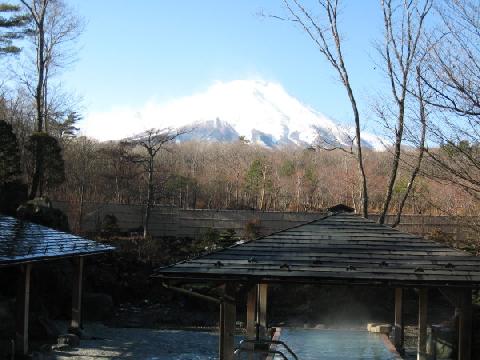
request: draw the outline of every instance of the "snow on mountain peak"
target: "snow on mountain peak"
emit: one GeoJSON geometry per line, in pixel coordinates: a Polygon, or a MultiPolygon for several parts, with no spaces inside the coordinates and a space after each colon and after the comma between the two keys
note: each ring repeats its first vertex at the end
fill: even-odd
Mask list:
{"type": "MultiPolygon", "coordinates": [[[[124,138],[151,128],[177,128],[185,126],[194,126],[193,132],[182,137],[182,141],[194,138],[207,140],[228,142],[242,136],[254,143],[258,143],[270,147],[291,143],[302,145],[310,145],[317,141],[319,133],[331,143],[348,146],[348,137],[346,132],[351,133],[352,129],[344,130],[327,117],[307,106],[286,92],[280,84],[259,80],[236,80],[228,82],[216,82],[204,92],[180,98],[161,104],[151,101],[141,109],[122,108],[105,113],[94,113],[89,115],[82,125],[82,129],[87,135],[103,140],[111,140],[124,138]]],[[[381,147],[381,141],[374,135],[366,134],[365,146],[377,149],[381,147]]]]}

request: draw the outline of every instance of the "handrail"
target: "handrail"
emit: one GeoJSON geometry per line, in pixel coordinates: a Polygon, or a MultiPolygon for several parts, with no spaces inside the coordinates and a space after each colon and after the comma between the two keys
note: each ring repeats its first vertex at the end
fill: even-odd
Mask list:
{"type": "Polygon", "coordinates": [[[251,349],[239,348],[234,351],[234,355],[237,360],[239,355],[239,354],[243,352],[250,353],[257,353],[270,354],[277,355],[281,356],[283,360],[288,360],[288,359],[282,352],[275,350],[257,350],[251,349]]]}
{"type": "Polygon", "coordinates": [[[293,352],[285,342],[278,340],[265,340],[244,339],[242,340],[241,340],[239,344],[240,346],[244,343],[261,343],[268,344],[283,345],[288,352],[292,355],[295,360],[299,360],[295,353],[293,352]]]}

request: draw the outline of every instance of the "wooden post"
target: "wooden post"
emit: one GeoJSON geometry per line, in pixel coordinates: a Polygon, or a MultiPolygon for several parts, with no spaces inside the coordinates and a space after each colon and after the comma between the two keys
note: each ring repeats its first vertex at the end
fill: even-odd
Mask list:
{"type": "MultiPolygon", "coordinates": [[[[234,360],[234,342],[236,315],[236,307],[235,303],[224,300],[220,305],[220,324],[219,359],[222,360],[234,360]]],[[[231,297],[235,297],[233,286],[228,283],[225,287],[225,294],[231,297]]]]}
{"type": "Polygon", "coordinates": [[[250,290],[247,295],[247,301],[246,324],[247,339],[255,339],[256,335],[257,313],[257,286],[253,286],[250,290]]]}
{"type": "Polygon", "coordinates": [[[423,289],[419,289],[419,303],[418,326],[418,337],[417,356],[417,360],[427,360],[427,322],[428,300],[428,294],[426,288],[421,288],[423,289]]]}
{"type": "Polygon", "coordinates": [[[471,289],[463,289],[461,292],[461,297],[459,311],[458,326],[459,330],[458,335],[458,360],[470,360],[472,351],[472,293],[471,289]]]}
{"type": "Polygon", "coordinates": [[[267,318],[267,310],[268,288],[268,284],[259,284],[258,287],[258,320],[257,318],[259,329],[259,334],[261,339],[268,337],[267,318]]]}
{"type": "Polygon", "coordinates": [[[21,265],[17,286],[16,309],[16,337],[15,341],[16,347],[16,352],[22,355],[28,355],[29,337],[29,312],[30,290],[31,264],[21,265]]]}
{"type": "MultiPolygon", "coordinates": [[[[247,339],[256,339],[257,333],[257,299],[258,291],[257,293],[258,285],[254,285],[249,291],[247,295],[247,300],[246,323],[246,331],[247,339]]],[[[254,360],[254,354],[248,353],[247,357],[248,360],[254,360]]],[[[253,344],[245,344],[244,346],[248,347],[248,348],[253,350],[254,347],[253,344]]]]}
{"type": "Polygon", "coordinates": [[[70,327],[70,331],[78,334],[82,326],[82,315],[83,281],[83,273],[84,261],[83,257],[75,257],[73,260],[74,268],[72,286],[72,315],[70,327]]]}
{"type": "Polygon", "coordinates": [[[225,310],[224,305],[226,304],[223,302],[220,303],[219,325],[219,358],[220,360],[224,360],[225,357],[224,353],[225,353],[224,349],[225,341],[225,324],[224,320],[225,310]]]}
{"type": "Polygon", "coordinates": [[[399,353],[403,353],[404,339],[404,332],[403,309],[403,288],[395,288],[395,316],[394,339],[394,344],[396,349],[399,353]]]}

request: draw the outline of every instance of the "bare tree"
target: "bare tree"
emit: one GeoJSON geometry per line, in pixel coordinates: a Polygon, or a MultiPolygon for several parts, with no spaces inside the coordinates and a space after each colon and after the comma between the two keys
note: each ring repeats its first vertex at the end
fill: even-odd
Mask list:
{"type": "MultiPolygon", "coordinates": [[[[379,51],[385,63],[389,82],[394,102],[395,110],[393,115],[396,119],[394,129],[395,140],[393,146],[393,155],[386,193],[378,222],[383,224],[390,207],[394,188],[398,174],[402,151],[402,144],[404,140],[404,133],[407,117],[408,97],[415,99],[411,94],[412,79],[415,79],[415,70],[422,56],[422,48],[420,44],[425,33],[425,20],[432,6],[432,0],[415,0],[407,1],[381,0],[383,13],[385,38],[383,47],[379,51]]],[[[390,112],[379,111],[379,115],[386,123],[391,124],[390,112]]],[[[411,180],[415,180],[418,170],[415,166],[411,180]]],[[[423,143],[419,156],[420,163],[423,156],[423,143]]],[[[424,111],[423,99],[421,99],[420,111],[424,111]]],[[[399,211],[400,215],[404,206],[400,206],[399,211]]],[[[410,189],[413,184],[411,181],[410,189]]],[[[424,116],[420,116],[425,120],[424,116]]]]}
{"type": "Polygon", "coordinates": [[[321,52],[337,73],[347,93],[351,106],[354,118],[355,128],[355,153],[357,161],[358,169],[361,180],[362,196],[362,212],[364,217],[368,217],[368,195],[367,182],[362,151],[361,128],[360,114],[358,108],[356,98],[354,94],[345,62],[342,47],[342,38],[339,32],[337,24],[339,5],[339,0],[319,0],[319,16],[306,8],[299,0],[282,0],[285,6],[292,18],[285,19],[277,16],[274,17],[284,20],[290,20],[298,23],[315,44],[320,52],[321,52]]]}
{"type": "Polygon", "coordinates": [[[399,225],[405,204],[413,188],[415,180],[421,169],[426,148],[425,144],[427,127],[427,112],[423,92],[421,78],[420,67],[417,67],[417,91],[416,96],[418,103],[418,115],[420,126],[420,136],[417,147],[418,151],[417,157],[415,162],[411,169],[410,177],[406,188],[399,203],[395,218],[392,224],[392,228],[399,225]]]}
{"type": "Polygon", "coordinates": [[[436,123],[430,125],[431,140],[440,145],[440,149],[428,149],[428,159],[431,166],[431,175],[442,181],[447,181],[457,185],[476,199],[480,200],[480,119],[480,5],[478,1],[472,0],[441,0],[436,8],[441,20],[436,36],[429,45],[429,53],[428,66],[422,76],[422,80],[429,93],[425,101],[436,110],[436,123]]]}
{"type": "MultiPolygon", "coordinates": [[[[49,108],[49,80],[57,69],[69,64],[72,56],[70,45],[80,34],[82,30],[82,21],[72,13],[62,0],[19,0],[31,18],[32,26],[30,39],[35,50],[35,67],[33,79],[28,73],[23,77],[25,83],[30,90],[35,100],[36,108],[36,132],[48,132],[49,108]]],[[[29,197],[34,198],[39,190],[43,175],[43,159],[45,155],[40,142],[35,150],[35,168],[29,197]]]]}
{"type": "Polygon", "coordinates": [[[131,161],[143,165],[147,178],[147,194],[145,204],[145,210],[143,222],[144,233],[143,235],[145,239],[149,234],[149,225],[151,210],[154,201],[155,191],[154,185],[155,159],[160,150],[165,149],[167,144],[171,143],[180,136],[188,132],[187,129],[172,130],[170,129],[150,129],[141,134],[124,140],[123,142],[132,146],[141,148],[144,152],[144,154],[135,154],[130,157],[131,161]]]}
{"type": "Polygon", "coordinates": [[[98,160],[99,154],[96,150],[96,142],[86,137],[82,136],[74,139],[67,143],[64,150],[66,159],[69,159],[66,163],[67,185],[72,195],[76,197],[76,201],[78,204],[78,217],[76,227],[76,232],[81,232],[84,213],[84,207],[85,201],[95,184],[95,179],[96,164],[98,160]]]}

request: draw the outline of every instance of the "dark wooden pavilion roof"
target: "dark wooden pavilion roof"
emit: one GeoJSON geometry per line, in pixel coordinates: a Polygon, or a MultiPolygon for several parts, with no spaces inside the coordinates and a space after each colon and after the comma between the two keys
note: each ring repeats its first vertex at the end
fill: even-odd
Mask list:
{"type": "Polygon", "coordinates": [[[23,221],[10,217],[0,215],[0,266],[6,266],[37,261],[43,261],[67,257],[83,256],[107,252],[114,250],[113,247],[67,233],[29,222],[23,221]]]}
{"type": "Polygon", "coordinates": [[[380,285],[427,286],[455,286],[478,287],[480,283],[480,258],[421,237],[402,232],[350,213],[341,212],[327,215],[318,220],[269,235],[256,240],[250,241],[188,260],[157,270],[154,276],[169,279],[274,282],[380,285]]]}

